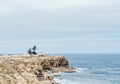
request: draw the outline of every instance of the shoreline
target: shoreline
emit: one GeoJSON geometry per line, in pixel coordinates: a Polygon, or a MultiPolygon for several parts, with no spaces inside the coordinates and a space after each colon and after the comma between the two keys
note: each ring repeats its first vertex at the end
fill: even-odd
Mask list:
{"type": "Polygon", "coordinates": [[[31,56],[27,55],[22,55],[18,56],[20,55],[13,56],[15,55],[11,55],[9,56],[0,56],[0,74],[3,74],[5,75],[3,76],[0,75],[0,77],[2,81],[0,81],[0,83],[1,83],[5,84],[3,83],[16,84],[30,84],[28,83],[37,84],[59,84],[54,81],[54,77],[52,76],[47,75],[50,73],[55,74],[53,73],[63,72],[72,73],[70,72],[75,72],[75,68],[69,66],[69,63],[67,59],[63,56],[55,56],[39,55],[35,55],[31,56]],[[8,80],[5,79],[7,78],[8,80]]]}

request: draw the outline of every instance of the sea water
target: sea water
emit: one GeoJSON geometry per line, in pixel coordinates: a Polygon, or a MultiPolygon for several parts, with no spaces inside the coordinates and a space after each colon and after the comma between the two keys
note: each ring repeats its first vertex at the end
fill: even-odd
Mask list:
{"type": "Polygon", "coordinates": [[[61,73],[61,76],[57,77],[55,77],[55,80],[60,83],[63,84],[120,84],[120,54],[61,54],[64,55],[69,61],[70,66],[72,66],[76,68],[76,72],[74,73],[61,73]]]}

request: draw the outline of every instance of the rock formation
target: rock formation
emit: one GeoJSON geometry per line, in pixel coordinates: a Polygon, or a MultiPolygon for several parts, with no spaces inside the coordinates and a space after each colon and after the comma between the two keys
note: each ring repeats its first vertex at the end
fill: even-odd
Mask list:
{"type": "Polygon", "coordinates": [[[68,64],[68,61],[64,58],[66,57],[60,56],[43,56],[37,55],[35,56],[1,56],[0,59],[0,84],[57,84],[53,79],[53,77],[48,75],[48,73],[53,73],[61,71],[70,72],[74,70],[74,68],[70,68],[68,64]]]}

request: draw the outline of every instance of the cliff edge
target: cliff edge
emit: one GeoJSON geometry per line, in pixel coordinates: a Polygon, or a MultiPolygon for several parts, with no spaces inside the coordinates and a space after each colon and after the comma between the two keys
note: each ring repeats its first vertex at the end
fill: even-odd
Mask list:
{"type": "Polygon", "coordinates": [[[22,56],[0,56],[0,84],[58,84],[54,81],[53,77],[48,75],[48,73],[54,73],[62,71],[63,72],[72,72],[76,69],[69,67],[69,64],[67,59],[63,56],[48,56],[42,55],[28,56],[24,56],[20,55],[22,56]]]}

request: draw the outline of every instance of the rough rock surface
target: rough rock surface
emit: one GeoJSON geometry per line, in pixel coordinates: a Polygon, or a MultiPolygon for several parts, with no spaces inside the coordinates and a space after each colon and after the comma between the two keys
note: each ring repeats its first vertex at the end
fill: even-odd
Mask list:
{"type": "Polygon", "coordinates": [[[69,72],[74,70],[74,68],[70,68],[68,64],[68,61],[62,56],[41,56],[37,55],[35,56],[0,56],[0,84],[57,84],[53,79],[53,77],[48,75],[48,71],[49,73],[53,73],[61,71],[69,72]]]}

